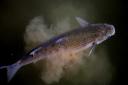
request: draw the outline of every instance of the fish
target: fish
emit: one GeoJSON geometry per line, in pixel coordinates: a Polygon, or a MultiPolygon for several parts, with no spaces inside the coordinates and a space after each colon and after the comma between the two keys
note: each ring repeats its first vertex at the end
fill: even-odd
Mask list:
{"type": "Polygon", "coordinates": [[[87,51],[88,53],[88,55],[89,57],[92,51],[95,47],[97,45],[98,45],[109,38],[115,34],[115,27],[113,25],[104,23],[93,24],[88,22],[85,20],[79,17],[75,17],[78,22],[80,26],[77,28],[73,30],[66,32],[54,37],[47,41],[41,44],[34,48],[26,54],[20,59],[14,63],[10,65],[5,66],[1,66],[0,69],[6,68],[7,70],[7,74],[8,82],[12,80],[12,79],[20,68],[29,64],[38,62],[39,61],[47,58],[51,58],[52,56],[56,56],[58,54],[69,54],[69,55],[74,53],[78,53],[82,51],[87,51]]]}

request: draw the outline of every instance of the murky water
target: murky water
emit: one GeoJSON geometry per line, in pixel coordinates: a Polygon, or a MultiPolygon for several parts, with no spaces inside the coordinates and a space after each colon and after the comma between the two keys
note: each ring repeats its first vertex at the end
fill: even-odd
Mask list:
{"type": "MultiPolygon", "coordinates": [[[[10,83],[12,85],[16,84],[27,85],[45,85],[49,84],[54,85],[106,85],[115,84],[118,79],[118,70],[120,59],[120,54],[117,54],[121,48],[120,44],[122,43],[122,36],[118,33],[122,32],[120,28],[121,26],[120,20],[119,18],[121,14],[120,8],[121,10],[120,2],[116,0],[96,0],[98,1],[90,0],[26,0],[22,0],[20,1],[14,0],[10,1],[6,0],[2,2],[1,7],[0,18],[0,34],[2,54],[0,61],[1,64],[10,64],[21,58],[22,56],[32,48],[45,41],[57,35],[78,27],[80,25],[75,21],[75,16],[79,16],[85,19],[91,23],[109,23],[115,25],[117,31],[115,36],[101,44],[102,45],[97,46],[95,50],[89,58],[81,58],[81,56],[85,56],[83,53],[79,55],[74,55],[80,57],[72,64],[67,64],[67,70],[62,69],[64,62],[61,57],[56,57],[55,59],[47,60],[43,60],[35,64],[31,64],[24,67],[19,70],[17,74],[14,78],[10,83]]],[[[0,72],[3,74],[0,79],[2,83],[6,82],[6,70],[0,72]]]]}

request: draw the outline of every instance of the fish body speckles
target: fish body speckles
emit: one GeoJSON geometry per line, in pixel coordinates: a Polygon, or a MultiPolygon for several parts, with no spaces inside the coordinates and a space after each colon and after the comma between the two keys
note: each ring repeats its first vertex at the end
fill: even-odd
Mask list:
{"type": "Polygon", "coordinates": [[[115,29],[113,25],[105,24],[91,24],[78,17],[76,17],[76,19],[80,25],[80,27],[69,32],[61,34],[54,38],[50,39],[50,40],[43,43],[37,47],[33,49],[22,58],[20,60],[13,64],[8,66],[6,66],[8,71],[7,70],[8,77],[8,81],[10,81],[18,70],[21,67],[28,64],[37,62],[38,61],[47,58],[52,58],[52,56],[61,55],[72,55],[70,54],[80,52],[84,50],[88,50],[90,47],[89,56],[93,48],[97,45],[101,43],[107,39],[115,34],[115,29]]]}
{"type": "MultiPolygon", "coordinates": [[[[80,18],[77,17],[78,22],[79,22],[81,27],[77,29],[71,31],[60,35],[44,43],[33,50],[24,57],[26,58],[22,60],[25,62],[30,63],[37,61],[36,62],[41,59],[47,58],[48,57],[52,57],[52,55],[57,54],[62,52],[63,53],[64,53],[70,50],[71,51],[79,52],[80,51],[85,50],[91,47],[91,48],[95,46],[94,45],[100,44],[101,43],[109,37],[113,35],[114,35],[115,31],[114,26],[106,24],[90,24],[80,18]],[[61,51],[64,50],[63,52],[61,51]]],[[[91,53],[91,50],[90,51],[91,53]]]]}

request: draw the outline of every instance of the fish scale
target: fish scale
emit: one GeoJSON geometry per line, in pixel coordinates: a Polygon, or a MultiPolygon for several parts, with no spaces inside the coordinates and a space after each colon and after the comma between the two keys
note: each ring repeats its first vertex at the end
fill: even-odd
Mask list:
{"type": "Polygon", "coordinates": [[[71,31],[61,34],[45,42],[33,49],[25,55],[19,60],[15,63],[7,66],[4,66],[0,67],[0,69],[7,68],[7,73],[8,81],[10,81],[16,73],[21,67],[29,64],[38,62],[40,60],[47,58],[52,58],[52,57],[60,54],[61,55],[68,55],[70,56],[73,52],[73,54],[79,52],[84,51],[84,52],[89,50],[89,54],[88,52],[89,56],[91,51],[92,53],[92,48],[93,48],[115,34],[115,29],[113,25],[105,24],[91,24],[84,20],[79,17],[76,17],[76,19],[80,25],[80,27],[71,31]]]}

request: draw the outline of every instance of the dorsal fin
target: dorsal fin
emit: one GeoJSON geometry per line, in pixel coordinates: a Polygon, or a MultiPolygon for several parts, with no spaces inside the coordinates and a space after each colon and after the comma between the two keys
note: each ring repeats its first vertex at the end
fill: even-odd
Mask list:
{"type": "Polygon", "coordinates": [[[75,17],[77,21],[80,25],[82,27],[86,27],[89,23],[85,20],[83,20],[83,19],[79,17],[75,17]]]}

